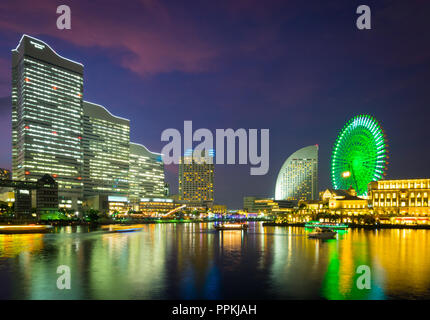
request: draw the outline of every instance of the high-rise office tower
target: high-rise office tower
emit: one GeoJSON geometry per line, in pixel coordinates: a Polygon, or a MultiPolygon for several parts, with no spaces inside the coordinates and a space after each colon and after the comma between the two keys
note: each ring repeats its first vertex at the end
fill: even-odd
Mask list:
{"type": "Polygon", "coordinates": [[[36,181],[46,174],[50,174],[58,183],[59,191],[60,206],[78,209],[82,203],[83,189],[83,154],[82,147],[83,85],[83,65],[60,56],[48,45],[40,40],[24,35],[21,39],[16,49],[12,50],[12,159],[13,179],[32,181],[36,181]]]}
{"type": "Polygon", "coordinates": [[[293,153],[284,163],[278,175],[275,190],[275,200],[314,200],[318,199],[318,145],[313,145],[311,146],[305,147],[293,153]]]}
{"type": "Polygon", "coordinates": [[[161,154],[149,151],[145,146],[135,143],[130,143],[129,181],[130,183],[129,199],[133,202],[138,202],[142,198],[159,198],[165,196],[164,165],[161,154]]]}
{"type": "Polygon", "coordinates": [[[130,120],[112,115],[105,107],[91,102],[83,101],[83,127],[84,129],[82,143],[84,154],[84,199],[96,195],[120,195],[127,196],[129,187],[128,177],[129,173],[130,131],[130,120]]]}
{"type": "Polygon", "coordinates": [[[179,166],[179,194],[180,200],[183,200],[194,203],[214,202],[214,167],[213,160],[214,154],[213,149],[206,154],[203,153],[199,156],[193,155],[193,150],[187,150],[181,160],[179,166]]]}

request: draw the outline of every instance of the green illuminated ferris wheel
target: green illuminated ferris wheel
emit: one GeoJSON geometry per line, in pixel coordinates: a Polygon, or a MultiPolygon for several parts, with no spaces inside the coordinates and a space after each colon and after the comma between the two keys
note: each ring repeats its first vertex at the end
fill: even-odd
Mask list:
{"type": "Polygon", "coordinates": [[[358,115],[348,121],[339,134],[333,149],[331,163],[331,178],[334,189],[346,189],[353,187],[356,191],[358,196],[362,196],[367,195],[368,183],[374,181],[381,179],[385,174],[388,156],[387,146],[384,131],[376,119],[368,115],[358,115]]]}

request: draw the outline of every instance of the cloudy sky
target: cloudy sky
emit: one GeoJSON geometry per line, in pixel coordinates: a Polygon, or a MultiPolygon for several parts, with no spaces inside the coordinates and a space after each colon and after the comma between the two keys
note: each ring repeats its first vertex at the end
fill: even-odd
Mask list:
{"type": "MultiPolygon", "coordinates": [[[[330,187],[329,168],[331,149],[339,131],[348,119],[358,114],[369,113],[380,121],[387,135],[390,153],[387,178],[430,177],[429,124],[430,84],[429,1],[352,1],[338,0],[292,1],[222,0],[216,1],[94,0],[90,1],[20,0],[1,0],[0,8],[0,167],[11,168],[11,123],[10,82],[11,49],[16,47],[23,33],[39,38],[52,46],[59,54],[84,64],[84,99],[104,105],[114,114],[131,119],[131,139],[142,144],[159,153],[165,143],[160,141],[161,132],[168,127],[183,130],[183,120],[192,120],[194,128],[222,129],[229,128],[270,128],[270,169],[266,176],[249,176],[249,165],[216,165],[215,170],[215,201],[239,208],[245,195],[273,196],[277,174],[283,162],[294,151],[307,145],[320,144],[320,188],[330,187]],[[372,29],[361,31],[356,28],[356,7],[365,2],[372,9],[372,29]],[[56,7],[61,4],[70,5],[72,12],[72,30],[56,29],[56,7]]],[[[168,166],[166,170],[172,193],[177,193],[177,166],[168,166]]]]}

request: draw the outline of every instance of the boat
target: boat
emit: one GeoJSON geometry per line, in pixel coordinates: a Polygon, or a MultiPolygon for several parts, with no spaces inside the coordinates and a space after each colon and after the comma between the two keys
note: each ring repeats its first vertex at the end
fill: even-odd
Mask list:
{"type": "Polygon", "coordinates": [[[246,230],[248,229],[248,225],[247,223],[239,222],[226,222],[224,223],[219,223],[214,225],[215,229],[220,231],[223,230],[246,230]]]}
{"type": "Polygon", "coordinates": [[[305,228],[318,228],[316,227],[323,228],[336,229],[343,230],[348,229],[348,225],[343,223],[322,222],[315,221],[311,221],[305,224],[305,228]]]}
{"type": "Polygon", "coordinates": [[[310,233],[308,236],[308,238],[327,239],[331,239],[335,238],[337,233],[334,231],[330,229],[326,228],[321,228],[317,227],[314,232],[310,233]]]}
{"type": "Polygon", "coordinates": [[[47,233],[52,231],[53,230],[53,226],[49,225],[3,225],[5,226],[0,226],[0,234],[22,234],[41,233],[47,233]]]}
{"type": "Polygon", "coordinates": [[[143,228],[143,225],[109,225],[107,226],[102,226],[102,229],[107,229],[107,232],[111,233],[128,232],[132,232],[140,230],[143,228]]]}

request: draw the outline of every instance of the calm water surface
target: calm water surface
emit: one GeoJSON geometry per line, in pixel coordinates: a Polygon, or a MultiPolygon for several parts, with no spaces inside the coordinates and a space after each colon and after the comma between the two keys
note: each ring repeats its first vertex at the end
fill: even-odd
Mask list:
{"type": "Polygon", "coordinates": [[[307,239],[305,229],[298,227],[262,227],[261,223],[251,223],[249,231],[215,231],[212,224],[161,224],[145,225],[142,231],[127,233],[109,233],[99,230],[90,232],[87,227],[63,227],[57,229],[57,233],[41,235],[0,235],[0,299],[399,299],[430,299],[430,230],[350,230],[340,233],[337,240],[325,240],[307,239]],[[371,290],[359,290],[356,286],[357,277],[356,270],[359,265],[368,265],[372,272],[371,290]],[[55,272],[60,264],[71,267],[71,290],[58,290],[55,285],[59,275],[55,272]]]}

